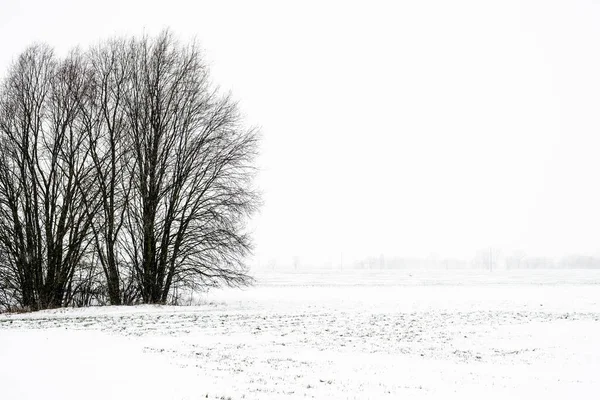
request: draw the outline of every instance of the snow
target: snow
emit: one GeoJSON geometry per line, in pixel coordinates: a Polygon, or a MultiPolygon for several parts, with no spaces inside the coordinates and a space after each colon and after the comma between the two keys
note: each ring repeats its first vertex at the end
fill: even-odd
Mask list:
{"type": "Polygon", "coordinates": [[[190,399],[370,398],[485,399],[495,398],[596,399],[600,394],[600,286],[600,270],[556,271],[362,271],[258,272],[255,288],[213,291],[196,300],[200,305],[185,307],[151,306],[52,310],[26,314],[0,315],[0,399],[190,399]]]}

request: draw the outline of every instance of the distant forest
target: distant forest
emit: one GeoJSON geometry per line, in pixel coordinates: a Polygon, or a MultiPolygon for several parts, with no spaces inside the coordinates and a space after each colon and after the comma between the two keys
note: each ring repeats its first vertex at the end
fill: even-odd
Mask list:
{"type": "Polygon", "coordinates": [[[434,256],[419,258],[380,255],[367,257],[353,261],[345,261],[341,258],[324,262],[320,262],[305,260],[300,257],[270,259],[266,262],[259,262],[254,265],[259,270],[292,270],[315,269],[452,269],[507,270],[530,269],[600,269],[600,256],[593,256],[574,254],[557,258],[536,256],[529,256],[523,252],[515,252],[506,256],[497,250],[480,250],[472,259],[445,258],[434,256]]]}

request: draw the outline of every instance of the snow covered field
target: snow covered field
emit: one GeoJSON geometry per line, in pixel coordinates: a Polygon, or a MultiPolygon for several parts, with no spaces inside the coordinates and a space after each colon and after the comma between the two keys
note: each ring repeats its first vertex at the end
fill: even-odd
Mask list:
{"type": "Polygon", "coordinates": [[[600,271],[559,270],[555,271],[424,271],[259,272],[257,286],[243,290],[218,290],[201,297],[200,305],[187,307],[118,307],[60,310],[14,315],[0,315],[0,399],[216,399],[345,398],[356,399],[407,398],[600,399],[600,271]]]}

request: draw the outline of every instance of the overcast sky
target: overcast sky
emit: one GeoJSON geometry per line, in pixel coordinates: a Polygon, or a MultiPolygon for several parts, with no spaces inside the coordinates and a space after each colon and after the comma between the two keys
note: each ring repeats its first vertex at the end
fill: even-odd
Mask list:
{"type": "Polygon", "coordinates": [[[415,256],[472,257],[478,249],[493,246],[507,253],[521,248],[530,254],[556,256],[566,253],[600,254],[600,1],[296,1],[87,1],[0,0],[0,75],[19,52],[34,41],[46,41],[60,53],[76,45],[86,46],[113,35],[154,33],[168,26],[184,40],[196,36],[205,50],[215,81],[225,90],[231,90],[251,124],[261,125],[263,138],[258,183],[264,194],[264,208],[252,223],[257,254],[263,263],[276,259],[338,260],[342,251],[347,259],[379,254],[415,256]]]}

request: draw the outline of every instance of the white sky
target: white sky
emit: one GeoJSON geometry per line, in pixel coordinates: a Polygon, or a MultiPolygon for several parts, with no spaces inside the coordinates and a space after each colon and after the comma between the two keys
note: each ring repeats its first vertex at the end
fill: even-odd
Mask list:
{"type": "Polygon", "coordinates": [[[169,25],[183,39],[196,36],[204,47],[216,82],[235,94],[250,122],[262,126],[263,140],[258,183],[264,192],[264,208],[252,223],[260,260],[301,258],[323,260],[383,254],[387,255],[472,257],[479,248],[493,246],[509,252],[520,248],[531,254],[554,256],[574,252],[600,255],[600,2],[596,1],[324,1],[92,1],[46,1],[0,0],[0,73],[4,73],[12,58],[33,41],[45,41],[63,51],[75,45],[86,45],[117,34],[154,33],[169,25]]]}

